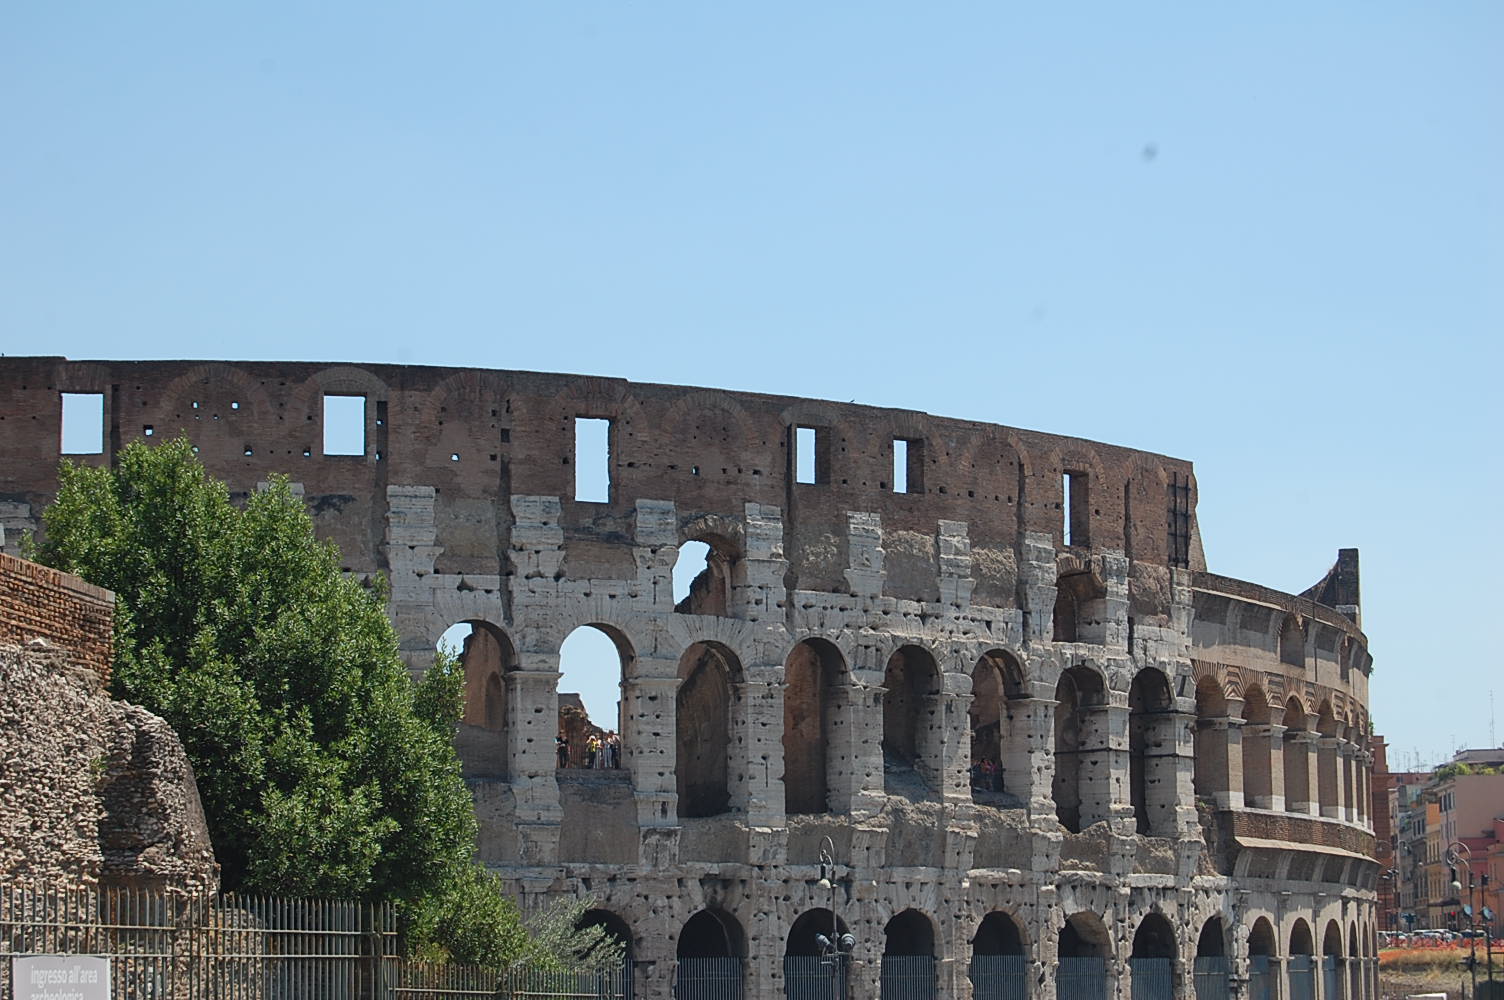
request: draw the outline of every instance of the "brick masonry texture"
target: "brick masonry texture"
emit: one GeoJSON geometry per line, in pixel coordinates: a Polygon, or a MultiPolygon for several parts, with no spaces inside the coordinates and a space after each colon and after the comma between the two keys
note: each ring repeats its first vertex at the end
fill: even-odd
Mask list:
{"type": "Polygon", "coordinates": [[[718,949],[745,958],[745,996],[765,1000],[785,994],[783,955],[814,948],[812,921],[827,927],[831,902],[859,942],[850,969],[853,996],[878,996],[884,953],[930,955],[936,996],[972,997],[971,960],[992,946],[1024,955],[1033,998],[1053,1000],[1058,962],[1076,953],[1103,957],[1111,995],[1131,995],[1131,958],[1168,951],[1178,996],[1190,995],[1193,961],[1214,946],[1227,957],[1239,992],[1266,953],[1277,971],[1308,947],[1341,963],[1349,1000],[1372,994],[1374,876],[1366,755],[1369,654],[1360,623],[1356,550],[1343,550],[1327,577],[1299,596],[1208,573],[1195,516],[1196,481],[1189,461],[1084,440],[892,409],[580,376],[420,367],[209,362],[0,360],[0,525],[30,531],[56,488],[60,393],[96,393],[104,445],[96,464],[130,441],[187,434],[211,472],[240,497],[285,473],[353,575],[385,576],[404,657],[419,674],[446,628],[467,622],[466,713],[456,738],[480,821],[479,853],[529,909],[564,895],[595,898],[598,916],[630,939],[637,997],[668,997],[687,960],[718,949]],[[618,650],[619,713],[594,723],[622,733],[620,771],[558,770],[559,650],[577,627],[600,629],[618,650]],[[609,495],[603,503],[574,499],[576,418],[609,420],[609,495]],[[323,454],[326,395],[364,397],[358,455],[323,454]],[[670,574],[686,541],[705,542],[712,552],[689,597],[676,603],[670,574]],[[814,431],[814,483],[795,475],[800,428],[814,431]],[[819,851],[827,836],[838,864],[834,890],[820,885],[819,851]],[[894,491],[895,441],[907,450],[907,492],[894,491]]]}

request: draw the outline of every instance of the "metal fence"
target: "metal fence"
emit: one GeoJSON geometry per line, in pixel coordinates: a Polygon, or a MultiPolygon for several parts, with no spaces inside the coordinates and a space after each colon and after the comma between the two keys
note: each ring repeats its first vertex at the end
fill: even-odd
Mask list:
{"type": "Polygon", "coordinates": [[[740,958],[730,957],[710,958],[680,958],[678,962],[674,995],[677,1000],[740,1000],[743,993],[743,963],[740,958]]]}
{"type": "Polygon", "coordinates": [[[1108,991],[1105,959],[1100,957],[1059,958],[1056,981],[1056,993],[1058,1000],[1106,1000],[1108,991]]]}
{"type": "Polygon", "coordinates": [[[1288,959],[1289,1000],[1315,1000],[1316,992],[1316,963],[1311,955],[1295,955],[1288,959]]]}
{"type": "Polygon", "coordinates": [[[1271,957],[1266,955],[1251,955],[1249,959],[1249,975],[1248,996],[1249,1000],[1276,1000],[1276,975],[1271,957]]]}
{"type": "Polygon", "coordinates": [[[1323,956],[1321,961],[1323,1000],[1343,1000],[1342,989],[1342,980],[1338,959],[1334,956],[1323,956]]]}
{"type": "Polygon", "coordinates": [[[1174,994],[1173,959],[1141,957],[1128,959],[1130,974],[1132,1000],[1171,1000],[1174,994]]]}
{"type": "Polygon", "coordinates": [[[300,900],[244,896],[191,897],[156,891],[0,884],[0,998],[13,995],[12,959],[40,956],[93,956],[107,958],[111,996],[125,1000],[453,1000],[478,997],[631,1000],[629,966],[608,974],[551,974],[527,971],[504,977],[492,970],[454,964],[430,964],[408,961],[399,955],[396,914],[391,905],[338,900],[300,900]]]}
{"type": "Polygon", "coordinates": [[[1020,955],[975,955],[972,959],[970,970],[974,1000],[1028,1000],[1028,978],[1027,974],[1029,963],[1027,956],[1020,955]]]}
{"type": "Polygon", "coordinates": [[[882,956],[880,972],[880,1000],[933,1000],[935,993],[935,960],[932,956],[886,955],[882,956]]]}
{"type": "Polygon", "coordinates": [[[824,958],[817,956],[785,956],[783,961],[786,1000],[847,1000],[848,964],[843,956],[824,958]]]}
{"type": "Polygon", "coordinates": [[[1194,987],[1196,1000],[1228,1000],[1230,993],[1231,964],[1226,956],[1207,956],[1195,958],[1193,972],[1194,987]]]}

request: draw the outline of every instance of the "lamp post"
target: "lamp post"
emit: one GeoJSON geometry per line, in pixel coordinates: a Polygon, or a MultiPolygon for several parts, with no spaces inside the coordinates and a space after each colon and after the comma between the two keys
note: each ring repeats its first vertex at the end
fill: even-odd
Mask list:
{"type": "Polygon", "coordinates": [[[837,1000],[844,997],[845,992],[844,969],[845,959],[854,950],[855,940],[853,934],[841,932],[836,904],[836,888],[837,882],[833,840],[827,836],[822,838],[819,853],[820,877],[816,887],[828,890],[830,894],[830,908],[832,923],[830,936],[818,933],[815,937],[816,943],[820,949],[822,961],[830,963],[832,979],[832,997],[837,1000]]]}
{"type": "MultiPolygon", "coordinates": [[[[1462,842],[1454,842],[1447,847],[1445,858],[1452,876],[1450,887],[1461,911],[1467,917],[1469,946],[1468,966],[1470,971],[1474,996],[1476,996],[1476,933],[1478,922],[1476,907],[1476,886],[1470,864],[1470,849],[1462,842]],[[1458,864],[1466,871],[1469,900],[1465,906],[1461,901],[1462,886],[1457,873],[1458,864]]],[[[1484,928],[1489,984],[1492,992],[1493,974],[1491,931],[1485,919],[1484,928]]],[[[1484,874],[1484,882],[1486,894],[1488,876],[1484,874]]]]}

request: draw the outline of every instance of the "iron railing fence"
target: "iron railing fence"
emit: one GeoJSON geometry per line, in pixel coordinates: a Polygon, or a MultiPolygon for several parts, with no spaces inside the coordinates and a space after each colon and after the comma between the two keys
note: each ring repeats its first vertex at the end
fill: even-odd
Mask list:
{"type": "Polygon", "coordinates": [[[1056,995],[1059,1000],[1106,1000],[1108,992],[1106,961],[1103,957],[1063,957],[1059,959],[1056,975],[1056,995]]]}
{"type": "Polygon", "coordinates": [[[847,1000],[849,966],[844,955],[830,957],[808,956],[785,956],[783,960],[785,996],[789,1000],[847,1000]]]}
{"type": "Polygon", "coordinates": [[[1174,989],[1173,960],[1168,958],[1139,957],[1128,959],[1131,984],[1131,1000],[1172,1000],[1174,989]]]}
{"type": "Polygon", "coordinates": [[[742,959],[734,957],[708,957],[698,958],[687,957],[678,959],[674,995],[677,1000],[741,1000],[743,993],[744,964],[742,959]]]}
{"type": "Polygon", "coordinates": [[[935,959],[931,956],[885,955],[881,959],[879,983],[881,1000],[933,1000],[935,993],[935,959]]]}
{"type": "Polygon", "coordinates": [[[1276,1000],[1276,992],[1277,978],[1272,958],[1267,955],[1250,955],[1249,960],[1249,975],[1248,996],[1249,1000],[1276,1000]]]}
{"type": "Polygon", "coordinates": [[[984,955],[973,955],[970,968],[974,1000],[1027,1000],[1029,993],[1028,973],[1029,961],[1026,955],[984,955]]]}
{"type": "Polygon", "coordinates": [[[1193,972],[1194,990],[1196,1000],[1229,1000],[1230,990],[1231,962],[1224,956],[1205,956],[1194,959],[1193,972]]]}
{"type": "Polygon", "coordinates": [[[1335,956],[1327,955],[1320,960],[1322,977],[1323,1000],[1343,1000],[1342,991],[1342,979],[1339,966],[1339,960],[1335,956]]]}
{"type": "Polygon", "coordinates": [[[91,956],[109,959],[110,995],[118,1000],[463,1000],[482,997],[514,1000],[631,1000],[630,964],[609,973],[546,973],[527,969],[508,975],[472,966],[415,962],[401,957],[394,907],[353,901],[229,895],[195,897],[155,890],[0,883],[0,998],[13,995],[13,959],[41,956],[91,956]]]}
{"type": "Polygon", "coordinates": [[[1296,955],[1288,958],[1288,976],[1290,1000],[1316,1000],[1316,961],[1311,955],[1296,955]]]}

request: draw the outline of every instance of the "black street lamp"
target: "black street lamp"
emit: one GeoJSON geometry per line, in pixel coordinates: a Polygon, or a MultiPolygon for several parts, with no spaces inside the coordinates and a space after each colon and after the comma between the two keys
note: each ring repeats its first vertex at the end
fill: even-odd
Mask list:
{"type": "Polygon", "coordinates": [[[854,949],[856,941],[850,932],[841,932],[836,903],[837,872],[833,856],[834,846],[832,839],[827,836],[822,839],[819,851],[820,878],[816,887],[830,891],[830,909],[832,921],[830,937],[820,932],[815,935],[815,941],[820,950],[822,962],[829,962],[833,984],[832,996],[836,998],[844,997],[844,973],[845,961],[854,949]]]}
{"type": "MultiPolygon", "coordinates": [[[[1476,910],[1476,887],[1470,864],[1470,849],[1462,842],[1454,842],[1447,848],[1445,857],[1452,877],[1450,887],[1462,915],[1467,918],[1467,931],[1469,943],[1469,955],[1466,964],[1470,972],[1474,996],[1476,996],[1477,975],[1476,964],[1476,938],[1479,922],[1479,916],[1476,910]],[[1462,865],[1467,874],[1468,904],[1461,903],[1462,886],[1457,873],[1457,865],[1462,865]]],[[[1486,948],[1488,981],[1492,993],[1494,979],[1492,955],[1491,912],[1487,912],[1482,921],[1486,948]]],[[[1489,876],[1485,873],[1482,877],[1486,899],[1489,876]]]]}

